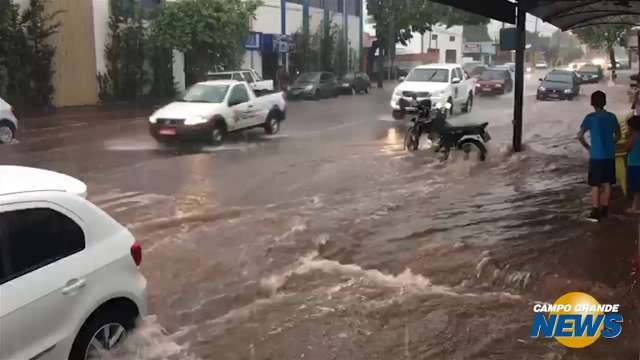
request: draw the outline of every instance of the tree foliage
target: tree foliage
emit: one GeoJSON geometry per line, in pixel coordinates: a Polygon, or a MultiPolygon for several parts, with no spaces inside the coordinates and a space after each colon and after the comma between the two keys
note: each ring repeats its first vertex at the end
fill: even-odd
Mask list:
{"type": "Polygon", "coordinates": [[[48,40],[52,36],[58,31],[60,24],[57,20],[60,12],[49,13],[45,10],[48,0],[30,0],[28,8],[22,13],[17,5],[11,4],[0,11],[0,96],[7,99],[15,106],[20,109],[33,108],[38,109],[51,106],[54,89],[52,81],[54,73],[53,66],[53,60],[55,49],[48,40]]]}
{"type": "Polygon", "coordinates": [[[615,69],[615,55],[614,46],[623,45],[623,41],[627,32],[632,28],[632,25],[626,23],[632,23],[632,21],[625,21],[625,19],[620,19],[620,23],[614,24],[597,25],[580,28],[572,31],[579,39],[593,49],[600,49],[608,51],[611,63],[615,69]]]}
{"type": "Polygon", "coordinates": [[[487,24],[482,24],[480,25],[465,25],[463,28],[463,35],[464,41],[473,42],[488,42],[492,41],[492,40],[488,32],[487,24]]]}
{"type": "Polygon", "coordinates": [[[185,0],[174,2],[166,2],[152,24],[153,37],[158,43],[185,53],[185,62],[187,81],[191,82],[203,79],[207,71],[228,68],[237,66],[240,62],[243,51],[242,43],[250,31],[250,21],[254,16],[256,10],[261,4],[261,0],[185,0]]]}
{"type": "MultiPolygon", "coordinates": [[[[376,31],[376,39],[374,46],[380,49],[380,54],[385,49],[394,49],[396,43],[407,44],[413,33],[424,33],[431,30],[434,25],[443,25],[447,27],[458,25],[473,25],[488,24],[489,18],[465,12],[458,9],[428,0],[367,0],[367,11],[374,18],[376,31]]],[[[382,85],[382,74],[379,74],[378,85],[382,85]]],[[[382,61],[379,61],[379,68],[382,72],[382,61]]]]}

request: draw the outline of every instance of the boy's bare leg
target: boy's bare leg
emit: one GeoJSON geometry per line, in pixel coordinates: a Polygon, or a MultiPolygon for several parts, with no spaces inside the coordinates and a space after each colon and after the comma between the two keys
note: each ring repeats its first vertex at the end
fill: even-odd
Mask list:
{"type": "Polygon", "coordinates": [[[600,204],[601,193],[599,187],[592,187],[592,203],[594,208],[599,208],[600,204]]]}
{"type": "Polygon", "coordinates": [[[601,193],[600,202],[600,206],[604,207],[608,207],[609,205],[611,192],[611,188],[610,184],[606,183],[608,184],[603,184],[600,188],[601,190],[600,195],[601,193]]]}

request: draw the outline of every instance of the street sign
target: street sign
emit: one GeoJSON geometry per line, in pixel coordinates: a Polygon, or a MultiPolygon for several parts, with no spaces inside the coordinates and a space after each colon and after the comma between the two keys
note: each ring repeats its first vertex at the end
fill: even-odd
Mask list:
{"type": "Polygon", "coordinates": [[[245,39],[243,44],[245,49],[252,50],[256,50],[261,48],[261,43],[262,33],[258,32],[250,32],[250,33],[245,39]]]}
{"type": "Polygon", "coordinates": [[[481,44],[479,43],[472,43],[468,42],[463,44],[463,53],[481,53],[481,44]]]}

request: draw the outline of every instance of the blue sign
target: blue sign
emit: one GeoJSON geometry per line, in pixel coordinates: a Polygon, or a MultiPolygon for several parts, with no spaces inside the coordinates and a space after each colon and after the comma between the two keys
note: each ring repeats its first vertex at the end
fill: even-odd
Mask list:
{"type": "Polygon", "coordinates": [[[245,38],[244,43],[243,45],[245,49],[252,50],[256,50],[261,48],[261,45],[262,33],[258,32],[250,32],[250,34],[245,38]]]}

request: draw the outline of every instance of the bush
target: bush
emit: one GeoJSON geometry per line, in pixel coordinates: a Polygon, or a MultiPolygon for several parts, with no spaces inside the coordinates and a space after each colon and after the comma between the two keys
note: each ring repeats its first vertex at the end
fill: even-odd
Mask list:
{"type": "Polygon", "coordinates": [[[56,49],[47,42],[48,38],[56,33],[60,25],[56,20],[59,12],[49,14],[45,13],[45,5],[49,0],[30,0],[29,8],[21,14],[18,5],[9,5],[0,12],[0,70],[0,95],[18,109],[40,109],[51,106],[54,90],[52,79],[54,74],[53,65],[53,57],[56,49]]]}

